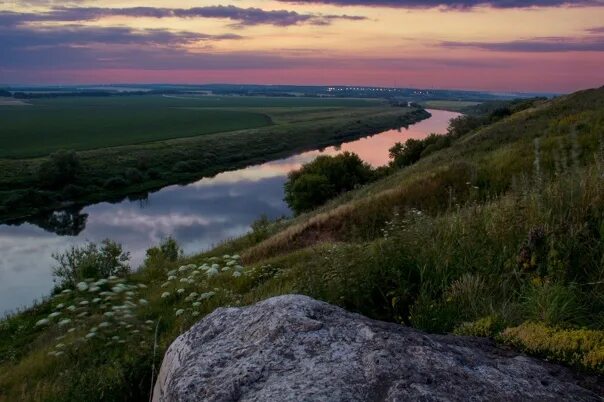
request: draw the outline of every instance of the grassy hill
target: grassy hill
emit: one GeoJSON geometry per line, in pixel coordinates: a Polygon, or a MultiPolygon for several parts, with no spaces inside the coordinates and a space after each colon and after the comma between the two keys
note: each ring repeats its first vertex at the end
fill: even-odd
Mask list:
{"type": "Polygon", "coordinates": [[[142,269],[125,277],[85,283],[0,323],[0,400],[134,400],[147,398],[161,356],[172,340],[200,318],[220,306],[244,305],[278,294],[302,293],[375,318],[398,322],[432,332],[494,337],[499,342],[592,373],[604,373],[604,142],[604,87],[545,101],[457,139],[450,147],[433,153],[379,181],[339,197],[311,213],[276,223],[258,222],[251,233],[204,254],[173,260],[161,249],[152,250],[142,269]]]}

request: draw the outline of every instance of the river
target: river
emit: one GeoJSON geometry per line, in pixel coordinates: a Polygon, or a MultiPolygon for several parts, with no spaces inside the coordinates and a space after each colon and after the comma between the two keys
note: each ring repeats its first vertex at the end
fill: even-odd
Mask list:
{"type": "Polygon", "coordinates": [[[250,224],[262,214],[275,218],[292,214],[283,200],[283,185],[289,172],[320,155],[332,155],[346,151],[357,153],[361,158],[375,167],[388,164],[388,149],[398,142],[403,142],[410,138],[421,139],[432,133],[445,133],[449,120],[460,114],[446,111],[429,110],[432,117],[406,128],[387,131],[334,147],[302,153],[291,157],[220,174],[183,186],[169,186],[151,194],[145,200],[126,200],[113,204],[105,202],[89,206],[69,217],[73,226],[79,227],[77,231],[48,231],[33,223],[25,223],[18,226],[0,225],[0,317],[8,312],[27,306],[49,293],[52,288],[52,254],[89,241],[96,242],[109,238],[122,244],[131,254],[131,265],[136,268],[144,258],[146,250],[168,236],[174,237],[187,254],[204,251],[225,240],[242,235],[250,229],[250,224]]]}

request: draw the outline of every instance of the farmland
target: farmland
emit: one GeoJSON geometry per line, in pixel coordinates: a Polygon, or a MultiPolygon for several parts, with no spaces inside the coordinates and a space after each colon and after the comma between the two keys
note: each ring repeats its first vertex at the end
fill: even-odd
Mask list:
{"type": "Polygon", "coordinates": [[[61,149],[69,149],[78,151],[146,143],[163,140],[269,126],[274,123],[264,109],[282,110],[298,115],[300,109],[311,108],[378,106],[376,101],[349,99],[282,98],[191,96],[158,96],[52,98],[31,100],[30,105],[19,107],[0,104],[0,119],[3,123],[0,132],[0,158],[27,158],[44,156],[61,149]]]}
{"type": "Polygon", "coordinates": [[[142,96],[44,98],[27,100],[32,105],[0,107],[0,119],[3,123],[0,133],[0,221],[30,216],[69,205],[81,205],[110,200],[115,201],[132,194],[142,195],[170,184],[189,182],[224,171],[287,156],[297,152],[337,144],[388,129],[409,125],[430,116],[423,109],[394,107],[382,100],[277,97],[213,96],[180,95],[176,96],[140,95],[142,96]],[[61,162],[52,156],[61,150],[70,151],[71,160],[61,162]],[[60,171],[68,165],[72,167],[66,178],[60,171]]]}

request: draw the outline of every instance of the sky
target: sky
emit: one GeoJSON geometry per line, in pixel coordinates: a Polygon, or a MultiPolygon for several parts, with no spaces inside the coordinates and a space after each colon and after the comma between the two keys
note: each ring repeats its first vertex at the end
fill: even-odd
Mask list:
{"type": "Polygon", "coordinates": [[[234,83],[321,85],[354,85],[506,91],[567,92],[604,85],[604,0],[490,0],[146,0],[7,0],[0,0],[0,85],[23,84],[181,83],[185,84],[234,83]]]}

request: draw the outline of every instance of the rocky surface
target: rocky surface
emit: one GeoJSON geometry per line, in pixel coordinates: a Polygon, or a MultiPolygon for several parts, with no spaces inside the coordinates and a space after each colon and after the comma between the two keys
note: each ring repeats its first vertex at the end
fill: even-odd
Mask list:
{"type": "Polygon", "coordinates": [[[153,401],[423,401],[601,401],[598,395],[580,386],[576,377],[567,369],[497,347],[488,341],[474,338],[429,335],[399,325],[372,320],[304,296],[290,295],[272,298],[247,308],[221,308],[212,313],[174,341],[166,353],[154,391],[153,401]]]}

